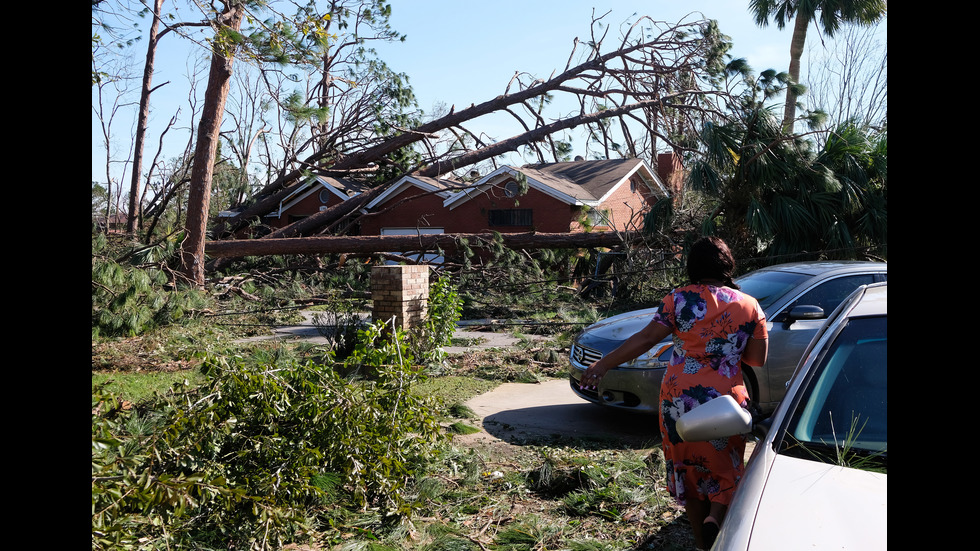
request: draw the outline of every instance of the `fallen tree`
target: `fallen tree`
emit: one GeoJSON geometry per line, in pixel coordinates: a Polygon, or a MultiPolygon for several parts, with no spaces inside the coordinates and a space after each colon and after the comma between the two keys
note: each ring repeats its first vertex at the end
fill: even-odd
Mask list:
{"type": "MultiPolygon", "coordinates": [[[[559,159],[554,136],[565,130],[581,126],[591,128],[590,140],[603,145],[599,158],[638,157],[658,151],[658,141],[676,151],[689,150],[684,139],[685,130],[699,127],[702,120],[723,116],[717,107],[729,101],[729,93],[704,84],[710,81],[724,44],[713,22],[703,21],[669,24],[641,17],[626,31],[614,51],[600,53],[608,27],[599,35],[594,34],[600,17],[594,19],[591,40],[581,42],[577,39],[562,73],[528,83],[521,79],[529,76],[517,73],[500,96],[447,114],[393,136],[379,137],[377,142],[358,149],[340,152],[326,147],[292,165],[299,167],[286,172],[263,188],[238,213],[217,223],[213,235],[223,239],[274,209],[312,173],[344,177],[378,164],[391,164],[389,156],[404,147],[420,144],[426,153],[414,170],[421,175],[437,176],[525,147],[534,150],[542,163],[547,155],[559,159]],[[507,113],[519,121],[524,131],[510,138],[485,141],[462,125],[494,113],[507,113]],[[574,96],[578,110],[552,118],[544,116],[540,107],[551,102],[554,94],[574,96]],[[571,62],[580,46],[585,46],[584,61],[573,66],[571,62]],[[437,139],[449,135],[446,151],[438,152],[437,139]],[[626,135],[622,146],[611,133],[617,127],[626,135]]],[[[358,206],[384,190],[385,184],[342,206],[308,216],[261,239],[276,239],[315,234],[346,216],[356,216],[358,206]]]]}
{"type": "Polygon", "coordinates": [[[539,233],[530,232],[506,234],[489,233],[473,234],[443,234],[412,236],[338,236],[208,241],[205,248],[206,254],[213,258],[231,258],[249,256],[275,255],[360,253],[406,251],[431,251],[456,247],[465,241],[469,247],[480,247],[480,243],[489,243],[499,238],[505,246],[514,249],[583,248],[620,246],[630,241],[632,235],[611,232],[567,233],[539,233]]]}

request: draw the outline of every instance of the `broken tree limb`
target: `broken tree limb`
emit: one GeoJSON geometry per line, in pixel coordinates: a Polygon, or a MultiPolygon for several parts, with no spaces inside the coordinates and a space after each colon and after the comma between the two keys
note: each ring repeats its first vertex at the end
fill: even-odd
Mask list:
{"type": "Polygon", "coordinates": [[[499,237],[505,246],[514,249],[574,248],[613,247],[623,245],[628,236],[614,232],[591,232],[587,233],[575,233],[441,234],[414,236],[341,236],[211,241],[206,244],[206,255],[215,258],[230,258],[248,256],[305,254],[355,253],[435,250],[458,247],[461,240],[466,240],[469,247],[481,247],[480,243],[492,241],[499,237]]]}
{"type": "MultiPolygon", "coordinates": [[[[654,118],[650,113],[669,112],[684,120],[685,127],[694,127],[700,118],[715,114],[701,101],[707,96],[717,96],[721,102],[728,96],[728,92],[712,89],[702,90],[695,84],[704,77],[704,59],[712,55],[716,40],[705,39],[704,32],[711,27],[708,21],[693,21],[668,24],[641,17],[623,37],[618,49],[604,54],[599,53],[608,26],[598,25],[605,30],[602,37],[593,36],[584,62],[572,67],[570,54],[565,71],[512,92],[511,87],[518,75],[509,83],[504,94],[460,110],[451,109],[448,114],[390,137],[379,136],[357,148],[342,152],[329,148],[314,153],[300,163],[303,169],[287,171],[254,195],[252,203],[234,216],[220,220],[215,226],[213,235],[226,238],[250,222],[274,210],[299,184],[304,177],[328,169],[337,173],[361,169],[383,160],[399,149],[427,140],[445,130],[455,133],[464,124],[493,113],[508,112],[517,117],[525,129],[521,134],[495,142],[490,148],[478,141],[478,149],[447,161],[439,161],[441,155],[431,155],[418,164],[430,175],[439,175],[530,144],[542,143],[552,138],[548,132],[559,132],[581,125],[599,123],[610,117],[627,117],[643,125],[654,118]],[[536,100],[558,92],[578,97],[581,110],[577,116],[563,116],[547,126],[539,110],[529,107],[536,100]],[[511,108],[521,104],[533,113],[534,124],[523,121],[511,108]],[[633,29],[642,29],[643,37],[634,36],[633,29]],[[648,112],[646,117],[634,115],[635,111],[648,112]],[[593,104],[587,108],[587,97],[593,104]]],[[[322,212],[298,221],[265,239],[308,235],[336,221],[336,212],[322,212]]],[[[672,130],[648,126],[649,134],[682,151],[684,146],[671,140],[672,130]]],[[[594,28],[605,15],[593,20],[594,28]]],[[[573,54],[580,43],[576,37],[573,54]]]]}

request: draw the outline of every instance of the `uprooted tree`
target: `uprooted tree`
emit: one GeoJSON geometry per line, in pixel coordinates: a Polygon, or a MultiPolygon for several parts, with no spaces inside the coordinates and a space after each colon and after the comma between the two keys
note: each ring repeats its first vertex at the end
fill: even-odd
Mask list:
{"type": "MultiPolygon", "coordinates": [[[[654,160],[657,150],[692,151],[691,133],[707,119],[724,119],[733,95],[722,83],[729,42],[713,21],[702,20],[669,24],[642,17],[624,29],[609,52],[602,52],[611,39],[601,17],[593,17],[590,41],[575,40],[563,71],[543,80],[517,72],[501,93],[493,99],[448,113],[433,120],[403,128],[389,122],[384,129],[366,138],[362,131],[354,148],[341,145],[349,143],[323,124],[314,128],[320,133],[315,151],[301,160],[294,158],[283,166],[295,166],[261,189],[237,215],[217,223],[211,235],[222,240],[269,211],[312,174],[351,178],[379,166],[400,166],[402,171],[437,177],[524,147],[544,161],[546,157],[558,161],[567,143],[562,142],[562,132],[578,127],[586,128],[596,158],[637,157],[654,160]],[[517,119],[524,131],[505,139],[485,140],[467,126],[479,123],[480,116],[503,112],[517,119]],[[574,111],[557,117],[544,115],[544,106],[561,99],[574,98],[574,111]],[[409,148],[415,154],[409,166],[398,162],[409,148]]],[[[259,239],[312,236],[328,231],[343,219],[355,215],[360,207],[385,190],[385,182],[370,191],[276,231],[259,239]]],[[[186,262],[203,262],[203,256],[185,257],[186,262]]],[[[196,273],[191,280],[203,284],[203,274],[196,273]]]]}
{"type": "MultiPolygon", "coordinates": [[[[356,151],[320,150],[302,161],[300,168],[283,175],[257,193],[252,203],[235,216],[220,223],[215,233],[219,238],[245,226],[249,220],[269,212],[309,174],[343,176],[385,161],[385,157],[403,148],[422,142],[426,152],[416,164],[415,172],[426,177],[445,174],[526,146],[533,148],[543,159],[546,154],[557,159],[555,135],[578,126],[589,126],[606,156],[649,157],[656,149],[658,140],[678,151],[690,150],[687,133],[707,117],[721,117],[730,94],[709,84],[720,70],[726,44],[714,23],[707,21],[670,25],[644,18],[633,24],[611,53],[600,53],[606,36],[593,36],[589,42],[576,42],[564,72],[547,79],[525,83],[528,77],[517,74],[499,96],[401,132],[356,151]],[[501,111],[518,119],[526,132],[486,144],[463,125],[479,117],[501,111]],[[560,93],[574,96],[578,104],[578,111],[550,122],[539,114],[539,104],[560,93]],[[442,131],[451,136],[448,151],[441,152],[435,143],[442,131]],[[584,62],[570,67],[579,47],[587,49],[584,62]],[[473,146],[461,137],[473,136],[473,146]],[[626,137],[624,146],[615,142],[626,137]]],[[[307,236],[351,213],[385,190],[381,185],[369,193],[301,220],[265,237],[269,238],[307,236]]]]}

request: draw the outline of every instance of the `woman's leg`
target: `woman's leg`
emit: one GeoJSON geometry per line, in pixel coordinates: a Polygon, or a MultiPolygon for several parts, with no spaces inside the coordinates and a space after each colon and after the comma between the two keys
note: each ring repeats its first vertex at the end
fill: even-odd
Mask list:
{"type": "Polygon", "coordinates": [[[708,549],[713,542],[706,541],[703,526],[706,521],[715,523],[720,530],[727,511],[727,505],[721,503],[711,502],[701,497],[696,488],[686,483],[686,504],[685,508],[688,519],[691,525],[696,547],[700,549],[708,549]]]}
{"type": "Polygon", "coordinates": [[[715,502],[711,502],[708,506],[708,514],[702,524],[701,535],[705,548],[709,548],[713,543],[718,534],[727,512],[727,505],[715,502]]]}
{"type": "Polygon", "coordinates": [[[727,505],[715,502],[711,502],[709,507],[709,511],[708,516],[715,521],[720,528],[724,520],[725,516],[727,512],[727,505]]]}
{"type": "Polygon", "coordinates": [[[685,509],[688,520],[692,528],[695,544],[698,549],[708,549],[703,539],[702,528],[704,522],[710,511],[710,506],[708,500],[701,497],[696,487],[693,487],[685,481],[686,500],[685,509]]]}

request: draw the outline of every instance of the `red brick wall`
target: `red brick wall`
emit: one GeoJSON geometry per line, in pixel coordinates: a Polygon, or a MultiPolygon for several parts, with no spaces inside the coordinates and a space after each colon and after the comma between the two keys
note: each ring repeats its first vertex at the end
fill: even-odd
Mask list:
{"type": "Polygon", "coordinates": [[[673,153],[662,153],[657,155],[657,169],[658,175],[671,194],[674,198],[679,198],[681,194],[683,182],[683,169],[680,156],[673,153]]]}
{"type": "Polygon", "coordinates": [[[514,233],[532,231],[551,233],[561,233],[570,231],[573,216],[572,207],[535,189],[529,189],[525,195],[509,198],[504,194],[503,187],[506,181],[462,203],[447,213],[446,233],[483,233],[493,231],[504,233],[514,233]],[[533,209],[533,226],[489,226],[489,211],[495,209],[533,209]]]}
{"type": "MultiPolygon", "coordinates": [[[[639,230],[640,219],[651,205],[650,201],[656,201],[638,175],[634,175],[631,179],[635,185],[624,183],[599,206],[599,210],[608,211],[606,215],[611,223],[611,226],[595,226],[596,230],[608,229],[625,230],[639,230]]],[[[573,232],[583,229],[576,223],[573,228],[573,232]]]]}
{"type": "MultiPolygon", "coordinates": [[[[444,198],[435,194],[424,195],[424,191],[411,185],[374,209],[372,214],[360,217],[361,236],[380,235],[382,228],[390,228],[401,227],[405,228],[424,227],[445,227],[446,222],[445,209],[442,204],[444,198]],[[412,197],[417,198],[401,202],[412,197]]],[[[446,233],[453,231],[447,228],[446,233]]]]}

